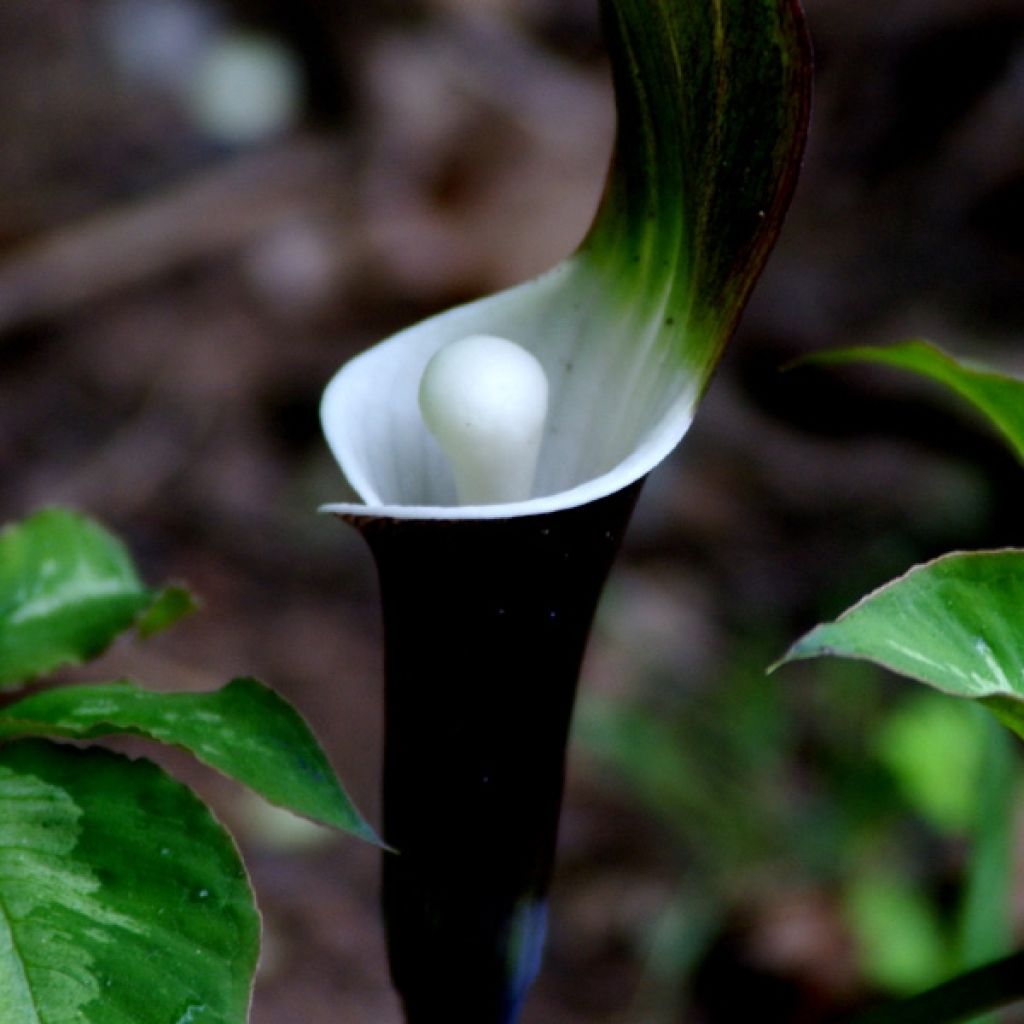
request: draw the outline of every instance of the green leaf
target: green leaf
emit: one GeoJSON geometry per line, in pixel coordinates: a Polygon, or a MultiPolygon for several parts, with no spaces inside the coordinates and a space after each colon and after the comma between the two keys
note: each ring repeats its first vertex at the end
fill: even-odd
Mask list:
{"type": "Polygon", "coordinates": [[[133,761],[100,749],[81,750],[26,740],[0,749],[0,1024],[245,1024],[259,941],[259,923],[244,870],[230,838],[191,792],[148,761],[133,761]]]}
{"type": "Polygon", "coordinates": [[[952,958],[937,911],[920,887],[892,872],[872,872],[854,880],[845,895],[845,909],[857,943],[862,971],[873,984],[894,993],[905,994],[938,981],[947,973],[952,958]]]}
{"type": "Polygon", "coordinates": [[[907,574],[873,592],[832,622],[820,625],[796,642],[778,664],[826,655],[870,661],[951,695],[981,701],[1014,730],[1024,737],[1024,550],[1009,550],[950,554],[910,570],[907,574]]]}
{"type": "Polygon", "coordinates": [[[1019,790],[1017,761],[1010,736],[992,719],[976,708],[971,708],[985,727],[983,733],[984,743],[974,799],[973,844],[959,922],[959,967],[973,968],[1007,954],[1013,946],[1013,896],[1015,888],[1016,809],[1019,790]]]}
{"type": "Polygon", "coordinates": [[[185,617],[194,613],[199,606],[195,595],[185,587],[178,585],[170,585],[157,593],[137,624],[137,629],[140,636],[145,639],[169,628],[185,617]]]}
{"type": "Polygon", "coordinates": [[[800,362],[825,365],[856,363],[874,363],[906,370],[941,383],[968,402],[989,421],[1010,445],[1019,459],[1024,462],[1024,379],[999,372],[975,362],[955,359],[940,349],[924,341],[910,341],[896,345],[880,347],[869,346],[853,347],[817,353],[800,362]]]}
{"type": "Polygon", "coordinates": [[[939,829],[961,835],[971,834],[972,849],[959,917],[958,966],[967,969],[1007,954],[1011,947],[1011,922],[1017,769],[1009,735],[982,708],[969,702],[953,701],[943,694],[920,690],[899,705],[885,720],[877,737],[880,756],[897,777],[916,808],[939,829]]]}
{"type": "Polygon", "coordinates": [[[207,693],[154,693],[129,682],[56,688],[26,697],[0,712],[0,738],[31,736],[62,737],[81,740],[122,733],[139,735],[187,749],[205,763],[256,791],[268,801],[311,819],[379,844],[379,840],[348,798],[311,730],[294,708],[266,686],[254,679],[236,679],[218,691],[207,693]]]}
{"type": "Polygon", "coordinates": [[[325,434],[349,482],[365,504],[327,506],[340,513],[426,518],[475,518],[533,514],[581,504],[619,490],[648,473],[683,438],[705,386],[773,245],[796,181],[809,111],[810,53],[800,4],[792,0],[601,0],[618,110],[618,134],[608,184],[593,226],[580,248],[551,272],[531,282],[425,320],[364,353],[341,369],[325,392],[322,410],[325,434]],[[418,388],[426,363],[445,345],[478,333],[506,338],[528,349],[542,364],[550,386],[549,411],[532,491],[524,501],[460,507],[451,470],[418,412],[418,388]]]}
{"type": "Polygon", "coordinates": [[[899,782],[901,788],[915,810],[938,830],[955,835],[966,835],[975,819],[979,776],[988,735],[985,725],[998,726],[984,715],[980,718],[970,713],[974,708],[931,691],[919,690],[908,700],[903,700],[880,724],[875,736],[875,746],[880,759],[899,782]]]}
{"type": "Polygon", "coordinates": [[[762,762],[751,773],[736,729],[740,715],[725,713],[701,721],[696,712],[673,719],[660,712],[634,705],[590,697],[581,703],[574,718],[574,739],[584,751],[612,770],[616,781],[625,786],[636,804],[645,808],[676,836],[697,861],[709,857],[707,867],[714,878],[747,871],[755,850],[762,854],[776,836],[774,825],[757,799],[757,786],[751,783],[752,774],[766,770],[762,762]]]}
{"type": "MultiPolygon", "coordinates": [[[[61,665],[79,663],[98,655],[122,632],[131,627],[154,601],[154,595],[141,581],[127,551],[119,541],[93,521],[66,510],[55,508],[42,511],[0,532],[0,686],[9,688],[61,665]]],[[[183,602],[180,595],[164,594],[150,612],[147,632],[152,632],[179,617],[183,602]]]]}

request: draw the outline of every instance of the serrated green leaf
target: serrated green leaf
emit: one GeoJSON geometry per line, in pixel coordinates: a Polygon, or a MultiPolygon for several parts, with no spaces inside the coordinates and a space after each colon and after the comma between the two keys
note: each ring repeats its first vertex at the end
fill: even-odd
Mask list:
{"type": "Polygon", "coordinates": [[[52,689],[25,698],[0,712],[0,738],[31,736],[63,737],[83,740],[123,733],[140,735],[189,750],[200,760],[254,790],[270,802],[311,819],[379,844],[377,837],[346,795],[317,740],[296,710],[272,690],[254,679],[236,679],[218,691],[207,693],[154,693],[127,681],[52,689]]]}
{"type": "Polygon", "coordinates": [[[148,761],[133,761],[100,749],[80,750],[38,741],[21,741],[0,749],[0,1024],[245,1024],[258,951],[259,924],[246,876],[233,843],[202,803],[186,788],[148,761]]]}
{"type": "Polygon", "coordinates": [[[930,343],[914,340],[890,346],[859,346],[817,353],[800,362],[827,365],[857,363],[873,363],[903,369],[938,382],[968,402],[989,421],[1009,444],[1019,459],[1024,463],[1024,379],[1000,372],[976,362],[956,359],[930,343]]]}
{"type": "Polygon", "coordinates": [[[815,657],[833,656],[866,660],[955,696],[981,701],[1024,737],[1024,551],[1012,550],[950,554],[920,566],[870,594],[832,622],[820,625],[796,642],[778,664],[815,657]]]}

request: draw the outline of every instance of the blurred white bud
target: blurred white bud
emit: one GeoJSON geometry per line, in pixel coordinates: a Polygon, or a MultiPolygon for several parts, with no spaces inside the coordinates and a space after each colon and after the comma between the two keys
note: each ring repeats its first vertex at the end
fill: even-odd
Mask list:
{"type": "Polygon", "coordinates": [[[190,94],[191,113],[198,126],[213,139],[229,144],[253,144],[284,133],[296,124],[305,103],[301,68],[291,51],[272,37],[245,33],[226,35],[206,53],[197,72],[190,94]]]}

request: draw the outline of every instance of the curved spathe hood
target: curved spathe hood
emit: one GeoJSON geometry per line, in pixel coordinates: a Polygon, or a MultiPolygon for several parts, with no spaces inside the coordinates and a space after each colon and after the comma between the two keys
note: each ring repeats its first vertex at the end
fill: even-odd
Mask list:
{"type": "Polygon", "coordinates": [[[321,411],[329,445],[360,502],[325,506],[342,514],[436,519],[505,518],[569,508],[615,492],[647,474],[683,438],[714,366],[772,246],[792,192],[804,140],[809,104],[809,50],[798,0],[724,0],[698,5],[674,0],[602,0],[620,126],[608,186],[594,225],[580,249],[556,269],[533,281],[428,319],[377,345],[345,365],[327,387],[321,411]],[[448,462],[422,420],[417,399],[422,372],[433,354],[450,342],[475,334],[497,335],[516,342],[537,356],[549,378],[550,408],[531,497],[511,504],[460,506],[448,462]]]}
{"type": "Polygon", "coordinates": [[[627,360],[617,337],[644,331],[643,323],[631,323],[628,309],[613,323],[598,295],[591,296],[588,311],[576,311],[575,284],[585,277],[586,268],[569,262],[538,281],[434,317],[389,339],[346,364],[329,385],[321,410],[327,438],[349,481],[366,505],[327,506],[330,510],[361,514],[374,513],[404,518],[494,518],[532,514],[577,505],[615,491],[644,475],[678,443],[690,422],[698,388],[681,371],[645,374],[633,348],[627,360]],[[453,474],[443,453],[423,422],[416,396],[426,363],[444,344],[484,331],[516,341],[537,356],[545,370],[551,390],[550,409],[531,499],[511,504],[458,506],[453,474]]]}

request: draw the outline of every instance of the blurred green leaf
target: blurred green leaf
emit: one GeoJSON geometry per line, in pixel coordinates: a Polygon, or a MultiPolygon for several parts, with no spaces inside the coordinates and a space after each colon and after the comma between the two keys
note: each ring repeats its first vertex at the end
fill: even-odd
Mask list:
{"type": "Polygon", "coordinates": [[[900,781],[914,808],[940,830],[971,836],[972,849],[960,912],[957,965],[965,970],[1009,953],[1012,938],[1011,917],[1013,877],[1014,811],[1017,788],[1016,771],[1008,734],[979,706],[953,701],[937,693],[918,693],[895,710],[882,724],[876,740],[881,758],[900,781]]]}
{"type": "Polygon", "coordinates": [[[904,701],[879,724],[875,745],[880,759],[898,780],[901,788],[915,810],[942,832],[966,834],[974,823],[979,776],[986,733],[984,721],[969,713],[969,708],[936,694],[921,692],[904,701]]]}
{"type": "Polygon", "coordinates": [[[972,968],[1007,954],[1012,949],[1014,874],[1016,835],[1016,808],[1019,789],[1017,764],[1011,738],[997,723],[978,708],[971,708],[981,725],[981,755],[973,797],[972,816],[973,844],[959,924],[959,967],[972,968]]]}
{"type": "Polygon", "coordinates": [[[268,687],[253,679],[236,679],[218,691],[207,693],[153,693],[127,681],[47,690],[23,699],[0,712],[0,738],[31,736],[63,737],[82,740],[123,733],[140,735],[187,749],[199,759],[255,791],[270,802],[311,819],[379,844],[377,837],[346,795],[317,740],[296,710],[268,687]]]}
{"type": "Polygon", "coordinates": [[[800,361],[812,364],[833,365],[852,363],[874,363],[903,369],[939,382],[966,400],[992,424],[1010,444],[1019,459],[1024,463],[1024,379],[999,372],[975,362],[955,359],[937,347],[923,341],[910,341],[890,346],[869,346],[853,347],[817,353],[800,361]]]}
{"type": "Polygon", "coordinates": [[[11,687],[61,665],[79,663],[98,655],[122,632],[131,627],[144,612],[154,606],[146,618],[148,634],[171,623],[185,611],[185,601],[179,591],[168,592],[154,600],[154,594],[142,582],[124,545],[95,522],[65,509],[52,508],[37,513],[0,533],[0,687],[11,687]]]}
{"type": "Polygon", "coordinates": [[[148,638],[171,627],[181,619],[195,612],[198,607],[198,601],[191,591],[181,585],[170,585],[158,592],[136,626],[141,637],[148,638]]]}
{"type": "MultiPolygon", "coordinates": [[[[687,714],[683,708],[676,717],[635,704],[590,698],[581,702],[575,718],[574,735],[585,751],[611,770],[632,797],[670,831],[687,852],[721,879],[733,871],[739,874],[754,859],[776,854],[779,838],[777,824],[765,798],[767,777],[759,761],[750,762],[733,718],[726,714],[687,714]]],[[[774,758],[775,750],[765,749],[764,754],[774,758]]]]}
{"type": "Polygon", "coordinates": [[[701,783],[702,772],[692,750],[681,741],[673,723],[639,706],[593,698],[581,702],[574,720],[574,735],[588,752],[613,768],[637,799],[662,821],[673,827],[695,815],[702,819],[714,814],[714,802],[708,799],[705,787],[701,783]]]}
{"type": "Polygon", "coordinates": [[[133,761],[100,749],[81,750],[38,741],[23,741],[3,747],[0,759],[0,1023],[9,1024],[245,1024],[259,944],[259,922],[246,876],[232,841],[194,794],[147,760],[133,761]]]}
{"type": "Polygon", "coordinates": [[[802,659],[832,656],[866,660],[955,696],[981,701],[1019,734],[1024,737],[1024,551],[1012,550],[951,554],[911,569],[907,574],[871,593],[833,622],[820,625],[792,645],[778,665],[802,659]]]}
{"type": "Polygon", "coordinates": [[[935,983],[949,973],[951,953],[943,925],[926,893],[918,885],[892,872],[880,870],[864,874],[853,881],[846,892],[845,905],[848,921],[856,939],[862,971],[871,983],[892,993],[905,994],[935,983]]]}

